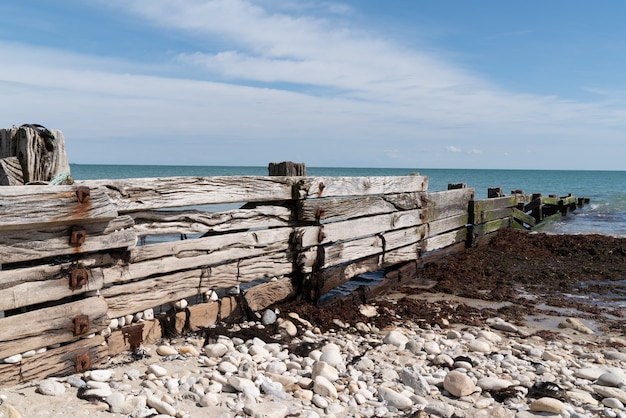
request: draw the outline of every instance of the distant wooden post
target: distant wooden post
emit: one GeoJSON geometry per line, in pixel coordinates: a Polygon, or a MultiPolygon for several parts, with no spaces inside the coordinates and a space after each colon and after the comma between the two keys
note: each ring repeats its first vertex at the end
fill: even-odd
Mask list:
{"type": "Polygon", "coordinates": [[[304,163],[295,163],[291,161],[287,162],[273,163],[275,162],[270,163],[268,168],[269,176],[306,176],[306,167],[304,163]]]}
{"type": "Polygon", "coordinates": [[[70,168],[66,153],[65,140],[60,130],[49,131],[44,128],[40,131],[39,126],[31,125],[17,128],[0,129],[0,185],[16,185],[56,181],[67,184],[70,174],[70,168]],[[42,132],[49,134],[48,138],[42,132]]]}
{"type": "Polygon", "coordinates": [[[467,184],[465,183],[449,183],[448,186],[448,190],[461,189],[467,188],[467,184]]]}
{"type": "Polygon", "coordinates": [[[488,198],[495,198],[502,197],[504,196],[503,192],[502,187],[495,187],[491,188],[488,188],[488,198]]]}

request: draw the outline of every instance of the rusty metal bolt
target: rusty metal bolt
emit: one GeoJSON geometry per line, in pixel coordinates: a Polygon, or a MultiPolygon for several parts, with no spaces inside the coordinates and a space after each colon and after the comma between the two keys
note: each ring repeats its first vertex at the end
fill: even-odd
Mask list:
{"type": "Polygon", "coordinates": [[[87,269],[83,268],[76,268],[71,271],[70,276],[70,289],[74,290],[79,289],[86,285],[88,281],[88,273],[87,269]]]}
{"type": "Polygon", "coordinates": [[[87,233],[84,227],[80,226],[74,226],[71,228],[70,235],[70,245],[76,246],[80,246],[81,245],[85,242],[87,233]]]}
{"type": "Polygon", "coordinates": [[[90,188],[86,186],[79,186],[76,190],[76,194],[78,202],[82,204],[83,203],[90,197],[90,188]]]}
{"type": "Polygon", "coordinates": [[[75,365],[75,370],[78,374],[78,372],[82,372],[88,370],[91,366],[91,360],[89,351],[84,353],[76,356],[75,365]]]}
{"type": "Polygon", "coordinates": [[[318,186],[318,197],[321,197],[324,189],[325,189],[326,186],[325,185],[323,182],[320,182],[318,186]]]}
{"type": "Polygon", "coordinates": [[[87,334],[90,328],[89,317],[86,315],[79,315],[74,318],[73,322],[74,326],[74,334],[75,336],[87,334]]]}

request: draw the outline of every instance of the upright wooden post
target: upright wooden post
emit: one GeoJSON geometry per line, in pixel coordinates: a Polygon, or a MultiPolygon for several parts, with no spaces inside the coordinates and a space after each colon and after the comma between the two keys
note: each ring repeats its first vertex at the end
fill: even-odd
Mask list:
{"type": "Polygon", "coordinates": [[[268,168],[269,176],[306,176],[306,167],[304,163],[296,163],[288,161],[289,162],[282,162],[278,163],[270,162],[268,168]]]}
{"type": "Polygon", "coordinates": [[[70,169],[66,153],[65,140],[61,131],[57,130],[51,131],[39,125],[25,125],[18,128],[0,129],[0,158],[2,162],[1,166],[0,185],[14,185],[34,183],[70,183],[70,169]]]}
{"type": "Polygon", "coordinates": [[[462,189],[467,188],[467,184],[465,183],[449,183],[448,186],[448,190],[462,189]]]}
{"type": "Polygon", "coordinates": [[[502,197],[504,196],[502,187],[494,187],[492,188],[488,188],[488,198],[493,198],[502,197]]]}

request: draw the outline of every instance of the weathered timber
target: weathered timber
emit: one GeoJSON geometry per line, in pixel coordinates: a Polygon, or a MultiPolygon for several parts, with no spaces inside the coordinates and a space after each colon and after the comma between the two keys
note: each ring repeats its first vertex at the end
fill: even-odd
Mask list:
{"type": "Polygon", "coordinates": [[[260,311],[268,307],[284,301],[295,296],[296,296],[297,289],[290,277],[283,277],[283,278],[265,283],[259,284],[245,291],[244,298],[249,308],[254,312],[260,311]]]}
{"type": "Polygon", "coordinates": [[[467,228],[463,228],[438,235],[429,237],[425,239],[424,251],[427,252],[438,250],[445,247],[452,245],[459,242],[464,242],[467,237],[467,228]]]}
{"type": "Polygon", "coordinates": [[[101,331],[109,324],[109,319],[106,314],[107,306],[103,298],[97,297],[91,297],[79,301],[66,303],[61,305],[36,310],[0,319],[0,358],[4,358],[9,356],[27,351],[60,343],[64,343],[76,340],[81,337],[75,335],[73,319],[80,315],[88,315],[88,325],[80,335],[85,335],[101,331]]]}
{"type": "Polygon", "coordinates": [[[443,248],[441,248],[436,251],[431,251],[427,253],[422,254],[420,260],[423,264],[435,262],[439,262],[443,260],[447,257],[454,254],[460,253],[466,250],[466,241],[460,241],[458,242],[443,248]]]}
{"type": "Polygon", "coordinates": [[[469,202],[474,198],[474,188],[463,188],[461,189],[455,189],[447,191],[428,193],[426,206],[427,210],[427,219],[429,222],[458,215],[467,214],[469,202]]]}
{"type": "Polygon", "coordinates": [[[250,202],[284,201],[292,199],[292,187],[297,178],[276,176],[270,177],[240,176],[217,176],[213,177],[180,177],[81,181],[79,185],[85,185],[91,187],[104,187],[120,213],[166,208],[216,204],[250,202]]]}
{"type": "Polygon", "coordinates": [[[411,193],[393,194],[389,195],[345,198],[307,199],[299,201],[298,219],[303,222],[325,222],[349,219],[367,216],[389,213],[401,210],[405,210],[418,209],[422,208],[422,203],[425,192],[415,192],[411,193]]]}
{"type": "Polygon", "coordinates": [[[425,215],[425,210],[421,209],[416,209],[373,216],[369,217],[329,223],[322,226],[316,226],[296,228],[296,234],[299,238],[299,245],[302,247],[307,247],[361,237],[420,225],[424,223],[425,215]]]}
{"type": "Polygon", "coordinates": [[[104,337],[99,335],[88,339],[82,339],[55,349],[49,349],[44,353],[22,360],[21,371],[23,382],[28,382],[34,380],[42,379],[49,376],[63,376],[73,374],[80,370],[86,370],[93,369],[104,366],[107,362],[109,354],[108,348],[104,342],[104,337]],[[89,358],[89,366],[85,368],[80,365],[81,358],[85,359],[89,358]]]}
{"type": "Polygon", "coordinates": [[[394,266],[405,262],[414,261],[418,260],[421,256],[422,250],[422,242],[421,242],[397,248],[390,250],[386,250],[383,254],[383,259],[382,266],[385,268],[390,268],[394,266]]]}
{"type": "Polygon", "coordinates": [[[321,271],[319,273],[315,280],[317,281],[316,288],[317,296],[316,298],[341,285],[362,274],[379,270],[382,268],[380,257],[374,256],[375,257],[370,257],[348,264],[321,271]]]}
{"type": "Polygon", "coordinates": [[[482,221],[483,212],[492,211],[498,209],[516,207],[520,201],[519,195],[512,195],[503,197],[471,201],[469,208],[470,218],[470,223],[475,224],[481,223],[482,221]]]}
{"type": "Polygon", "coordinates": [[[300,199],[345,196],[381,195],[386,194],[414,192],[422,192],[427,190],[428,178],[424,176],[413,176],[368,177],[310,177],[302,178],[298,181],[294,195],[300,199]]]}
{"type": "Polygon", "coordinates": [[[511,207],[506,207],[497,209],[490,210],[486,210],[482,211],[475,215],[474,222],[475,224],[479,224],[495,220],[509,217],[513,216],[514,210],[517,210],[517,208],[511,207]]]}
{"type": "Polygon", "coordinates": [[[531,227],[535,226],[536,225],[536,221],[534,217],[525,213],[520,210],[516,208],[513,208],[513,212],[512,214],[513,218],[531,227]]]}
{"type": "Polygon", "coordinates": [[[306,176],[306,167],[304,163],[295,163],[290,161],[277,163],[273,162],[268,164],[268,172],[269,176],[306,176]]]}
{"type": "MultiPolygon", "coordinates": [[[[12,274],[14,280],[9,288],[6,283],[0,282],[0,311],[5,310],[9,310],[37,304],[44,302],[54,301],[96,290],[101,289],[103,285],[103,275],[101,269],[85,269],[87,280],[86,284],[74,289],[70,288],[70,281],[72,270],[68,269],[67,271],[59,273],[56,277],[45,280],[31,281],[26,281],[18,274],[12,274]]],[[[10,273],[10,270],[2,273],[10,273]]]]}
{"type": "Polygon", "coordinates": [[[468,224],[468,216],[467,212],[461,214],[440,219],[429,222],[427,230],[427,236],[432,236],[440,234],[449,231],[464,227],[468,224]]]}
{"type": "Polygon", "coordinates": [[[414,227],[406,228],[404,229],[386,232],[381,234],[384,241],[384,252],[405,246],[417,243],[419,241],[425,238],[428,229],[426,224],[425,224],[414,227]]]}
{"type": "MultiPolygon", "coordinates": [[[[114,356],[132,349],[131,348],[128,339],[124,337],[124,333],[123,329],[119,329],[113,330],[110,335],[106,337],[108,352],[108,356],[114,356]]],[[[145,320],[142,322],[143,326],[142,331],[142,341],[144,346],[156,343],[162,336],[162,332],[159,320],[153,319],[151,320],[145,320]]]]}
{"type": "Polygon", "coordinates": [[[21,364],[4,364],[0,363],[0,388],[14,386],[24,382],[21,375],[21,364]]]}
{"type": "Polygon", "coordinates": [[[202,238],[155,244],[147,246],[137,247],[131,250],[130,259],[131,263],[124,267],[115,267],[105,273],[105,283],[113,283],[123,281],[132,280],[151,275],[167,273],[185,269],[190,269],[221,264],[246,258],[253,258],[272,253],[278,253],[289,254],[291,228],[278,228],[211,236],[202,238]]]}
{"type": "Polygon", "coordinates": [[[383,248],[384,242],[381,236],[376,235],[359,239],[351,240],[328,246],[321,247],[322,253],[322,262],[319,268],[328,268],[340,264],[383,253],[383,248]]]}
{"type": "Polygon", "coordinates": [[[181,211],[150,211],[134,212],[130,214],[135,222],[135,230],[138,236],[184,234],[204,234],[208,232],[224,232],[241,230],[288,226],[293,225],[292,212],[288,207],[263,205],[250,209],[234,210],[212,213],[195,210],[181,211]]]}
{"type": "Polygon", "coordinates": [[[31,230],[43,227],[76,223],[86,223],[101,222],[111,220],[118,216],[117,210],[102,189],[91,189],[88,197],[82,203],[77,200],[77,186],[33,186],[28,187],[18,186],[0,187],[0,231],[15,230],[31,230]]]}
{"type": "Polygon", "coordinates": [[[482,224],[473,225],[472,230],[473,237],[489,234],[498,230],[502,228],[511,227],[511,217],[505,218],[487,222],[482,224]]]}
{"type": "Polygon", "coordinates": [[[26,232],[18,230],[0,231],[0,264],[4,264],[34,260],[63,255],[74,255],[113,249],[134,247],[136,243],[136,235],[132,228],[134,223],[131,217],[124,215],[107,222],[79,224],[84,227],[85,239],[81,245],[74,245],[70,242],[71,236],[71,225],[56,225],[26,232]]]}
{"type": "Polygon", "coordinates": [[[0,186],[14,186],[23,185],[24,181],[23,177],[22,170],[18,157],[7,157],[5,158],[0,158],[0,186]]]}
{"type": "Polygon", "coordinates": [[[70,168],[66,153],[65,140],[61,131],[57,130],[50,131],[54,134],[54,140],[47,143],[45,139],[40,136],[36,129],[25,127],[20,128],[0,129],[0,158],[15,157],[19,158],[24,183],[39,182],[46,182],[61,174],[70,174],[70,168]]]}

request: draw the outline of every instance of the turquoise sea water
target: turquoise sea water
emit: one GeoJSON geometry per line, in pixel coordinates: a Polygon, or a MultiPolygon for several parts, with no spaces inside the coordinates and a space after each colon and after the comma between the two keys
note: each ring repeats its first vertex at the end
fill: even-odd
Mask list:
{"type": "MultiPolygon", "coordinates": [[[[551,224],[544,232],[561,233],[597,233],[622,237],[626,237],[626,171],[572,171],[550,170],[492,170],[456,169],[389,168],[343,168],[307,167],[307,176],[398,176],[418,173],[429,177],[429,192],[447,190],[448,183],[465,183],[469,187],[474,188],[478,199],[486,198],[488,187],[502,187],[505,194],[515,190],[522,190],[527,193],[557,194],[563,196],[570,193],[578,197],[587,197],[591,199],[591,204],[577,210],[561,220],[551,224]]],[[[242,175],[263,176],[268,174],[267,167],[203,166],[95,165],[71,164],[72,175],[76,180],[185,176],[238,176],[242,175]]]]}

